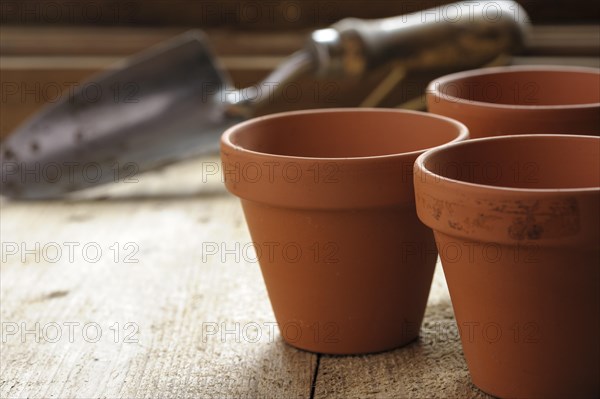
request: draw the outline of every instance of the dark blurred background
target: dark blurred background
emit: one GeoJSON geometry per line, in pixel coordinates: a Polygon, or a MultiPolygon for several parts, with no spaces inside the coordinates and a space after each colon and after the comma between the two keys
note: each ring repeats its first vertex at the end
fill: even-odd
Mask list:
{"type": "MultiPolygon", "coordinates": [[[[452,1],[416,0],[310,0],[214,0],[210,1],[194,0],[95,0],[91,1],[57,0],[14,0],[2,2],[2,15],[0,20],[3,24],[36,25],[54,23],[66,25],[134,26],[156,26],[221,27],[258,30],[265,29],[275,29],[284,30],[326,25],[345,17],[378,18],[416,11],[440,5],[452,3],[452,1]]],[[[520,0],[519,2],[531,16],[535,24],[559,23],[597,23],[600,11],[600,2],[589,0],[520,0]]]]}
{"type": "MultiPolygon", "coordinates": [[[[302,46],[308,33],[346,17],[379,18],[404,14],[452,2],[448,1],[340,0],[280,0],[250,1],[231,0],[215,1],[173,0],[1,0],[0,5],[0,82],[3,86],[0,108],[0,137],[5,136],[27,117],[47,103],[57,101],[65,89],[114,63],[120,59],[191,28],[200,28],[206,32],[215,53],[238,86],[251,85],[263,78],[287,56],[302,46]]],[[[587,0],[519,1],[535,23],[525,49],[512,63],[564,64],[598,66],[600,35],[600,2],[587,0]]],[[[274,104],[258,113],[272,112],[292,108],[307,108],[357,105],[388,72],[384,68],[359,82],[321,82],[315,90],[314,81],[302,81],[303,87],[310,87],[313,94],[302,97],[297,104],[274,104]]],[[[396,106],[419,96],[431,76],[409,76],[395,93],[379,106],[396,106]]]]}

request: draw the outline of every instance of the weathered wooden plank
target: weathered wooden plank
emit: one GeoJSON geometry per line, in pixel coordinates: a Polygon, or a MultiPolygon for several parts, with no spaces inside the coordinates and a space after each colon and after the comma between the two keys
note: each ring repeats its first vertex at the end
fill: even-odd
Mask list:
{"type": "Polygon", "coordinates": [[[419,339],[405,347],[387,352],[365,356],[320,356],[315,392],[315,398],[449,398],[492,398],[475,387],[471,382],[463,356],[459,337],[442,270],[438,263],[421,333],[419,339]]]}
{"type": "MultiPolygon", "coordinates": [[[[145,28],[128,27],[124,28],[83,26],[77,27],[44,26],[38,27],[15,26],[1,26],[0,31],[0,52],[4,55],[94,55],[101,56],[130,55],[195,27],[163,28],[159,27],[145,28]]],[[[210,29],[205,32],[215,53],[220,56],[288,55],[303,45],[310,30],[293,30],[274,33],[269,31],[257,32],[241,32],[223,29],[210,29]]]]}
{"type": "Polygon", "coordinates": [[[558,65],[579,66],[596,68],[600,68],[600,57],[555,57],[533,56],[520,56],[518,57],[513,57],[511,63],[514,65],[558,65]]]}
{"type": "MultiPolygon", "coordinates": [[[[48,56],[67,55],[87,55],[122,56],[132,54],[183,32],[189,29],[184,27],[155,27],[149,28],[135,27],[105,27],[83,26],[78,27],[5,25],[0,28],[0,53],[5,56],[10,55],[44,55],[48,56]]],[[[218,56],[285,56],[302,47],[311,29],[295,29],[291,26],[286,30],[275,33],[271,31],[240,31],[232,29],[214,28],[204,30],[212,48],[218,56]]],[[[532,55],[563,56],[597,56],[600,48],[600,38],[597,25],[534,25],[530,30],[526,46],[526,53],[532,55]]]]}
{"type": "Polygon", "coordinates": [[[2,339],[0,345],[0,398],[77,397],[81,398],[104,397],[151,398],[161,397],[309,397],[317,356],[288,347],[280,339],[257,264],[235,248],[250,242],[237,200],[226,194],[219,181],[204,183],[201,171],[207,161],[201,160],[140,177],[138,184],[119,184],[85,193],[72,201],[39,202],[2,202],[0,230],[2,239],[1,288],[2,339]],[[224,252],[203,256],[203,249],[208,243],[233,250],[224,258],[224,252]],[[74,247],[73,258],[69,258],[68,245],[74,247]],[[94,247],[102,248],[101,256],[95,254],[94,247]],[[55,261],[57,247],[63,252],[55,261]],[[87,245],[89,254],[81,251],[87,245]],[[69,325],[74,327],[69,338],[69,325]]]}
{"type": "MultiPolygon", "coordinates": [[[[137,184],[120,183],[83,192],[68,201],[26,202],[1,202],[2,263],[1,268],[2,324],[0,397],[183,397],[309,397],[317,356],[291,348],[282,342],[276,329],[271,336],[274,320],[257,264],[234,247],[250,242],[237,200],[225,194],[218,178],[212,174],[215,158],[196,160],[140,176],[137,184]],[[203,243],[233,250],[228,255],[221,252],[203,257],[203,243]],[[99,245],[103,252],[96,263],[91,249],[86,260],[81,250],[84,245],[99,245]],[[35,252],[14,254],[13,242],[35,252]],[[70,261],[65,243],[79,243],[70,261]],[[61,258],[54,262],[53,242],[63,249],[61,258]],[[36,322],[40,324],[39,341],[24,329],[33,330],[36,322]],[[63,332],[58,342],[53,342],[55,335],[54,322],[63,332]],[[132,250],[129,243],[139,250],[128,263],[125,258],[132,250]],[[69,339],[68,323],[81,323],[73,328],[73,339],[69,339]],[[99,342],[94,342],[98,328],[102,335],[99,342]],[[115,262],[114,242],[120,250],[115,262]]],[[[443,276],[437,269],[421,339],[402,349],[369,356],[321,356],[314,397],[486,397],[470,385],[454,323],[443,276]]]]}

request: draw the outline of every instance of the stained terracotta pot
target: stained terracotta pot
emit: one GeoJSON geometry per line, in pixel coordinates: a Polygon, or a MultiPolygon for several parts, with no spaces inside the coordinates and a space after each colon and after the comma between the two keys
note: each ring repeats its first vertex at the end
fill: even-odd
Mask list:
{"type": "Polygon", "coordinates": [[[599,396],[600,328],[599,287],[600,273],[600,138],[589,136],[551,135],[524,135],[476,139],[429,151],[418,158],[415,164],[415,187],[417,212],[420,220],[433,229],[448,285],[466,359],[474,385],[493,395],[508,398],[582,398],[599,396]]]}
{"type": "Polygon", "coordinates": [[[414,159],[426,149],[467,138],[468,134],[464,125],[446,118],[418,112],[375,109],[334,109],[291,112],[257,118],[237,125],[224,133],[220,146],[226,188],[240,198],[278,326],[284,339],[293,346],[310,351],[337,354],[350,354],[382,351],[406,344],[418,336],[429,291],[436,258],[432,232],[417,219],[414,201],[412,170],[414,159]],[[428,246],[433,249],[427,260],[413,255],[416,246],[428,246]]]}
{"type": "Polygon", "coordinates": [[[471,138],[519,134],[569,134],[600,135],[600,70],[592,68],[558,66],[513,66],[481,69],[452,74],[437,79],[430,83],[427,89],[427,104],[430,112],[450,117],[462,122],[468,127],[471,138]]]}

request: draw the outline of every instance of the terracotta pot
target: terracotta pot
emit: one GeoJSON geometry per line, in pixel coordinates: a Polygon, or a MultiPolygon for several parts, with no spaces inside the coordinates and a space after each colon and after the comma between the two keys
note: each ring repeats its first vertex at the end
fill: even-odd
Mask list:
{"type": "Polygon", "coordinates": [[[446,277],[466,359],[474,384],[492,395],[509,398],[579,398],[599,396],[600,276],[600,138],[589,136],[550,135],[525,135],[477,139],[429,151],[418,158],[415,164],[415,192],[419,219],[433,229],[446,277]]]}
{"type": "Polygon", "coordinates": [[[450,117],[462,122],[468,127],[471,138],[519,134],[571,134],[600,135],[600,70],[592,68],[557,66],[514,66],[508,67],[487,68],[457,73],[442,77],[431,82],[427,89],[427,104],[430,112],[450,117]]]}
{"type": "Polygon", "coordinates": [[[432,232],[417,219],[414,201],[412,170],[414,159],[426,149],[467,138],[468,134],[464,125],[446,118],[418,112],[375,109],[332,109],[291,112],[257,118],[237,125],[223,134],[221,145],[224,178],[228,190],[240,198],[277,322],[284,339],[293,346],[310,351],[335,354],[350,354],[382,351],[406,344],[418,336],[432,278],[436,257],[432,232]],[[433,251],[425,261],[410,254],[417,245],[429,245],[433,251]]]}

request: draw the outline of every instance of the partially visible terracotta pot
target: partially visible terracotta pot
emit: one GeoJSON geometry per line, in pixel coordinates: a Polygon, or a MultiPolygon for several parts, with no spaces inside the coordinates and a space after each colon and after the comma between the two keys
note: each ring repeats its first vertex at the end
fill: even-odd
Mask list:
{"type": "Polygon", "coordinates": [[[427,103],[429,112],[450,117],[462,122],[469,128],[471,138],[519,134],[551,134],[600,135],[600,70],[592,68],[559,66],[511,66],[479,69],[448,75],[437,79],[430,83],[427,89],[427,103]]]}
{"type": "Polygon", "coordinates": [[[411,171],[415,158],[426,149],[468,138],[464,125],[446,118],[418,112],[376,109],[334,109],[292,112],[257,118],[237,125],[224,133],[220,146],[226,188],[240,198],[277,322],[284,339],[293,346],[310,351],[337,354],[350,354],[382,351],[406,344],[418,337],[436,260],[432,231],[417,220],[411,171]],[[414,255],[417,246],[431,247],[431,255],[426,260],[414,255]]]}
{"type": "Polygon", "coordinates": [[[589,136],[549,135],[522,135],[471,140],[429,151],[418,158],[415,164],[415,187],[417,211],[420,220],[433,229],[448,285],[466,359],[474,384],[492,395],[508,398],[591,398],[600,396],[600,328],[600,138],[589,136]]]}

